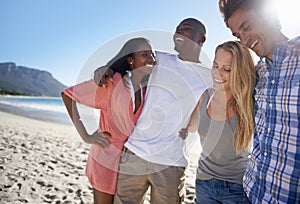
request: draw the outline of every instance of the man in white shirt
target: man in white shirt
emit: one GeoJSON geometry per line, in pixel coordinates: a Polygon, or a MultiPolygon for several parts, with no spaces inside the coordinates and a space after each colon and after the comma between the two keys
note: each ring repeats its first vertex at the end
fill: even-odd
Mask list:
{"type": "Polygon", "coordinates": [[[188,156],[186,150],[186,141],[181,139],[178,135],[179,130],[187,125],[191,114],[202,93],[211,85],[210,69],[204,66],[199,60],[201,49],[205,39],[206,29],[200,21],[192,18],[187,18],[180,22],[176,29],[173,39],[175,44],[175,49],[179,54],[177,55],[160,52],[156,52],[156,56],[157,64],[153,70],[151,78],[147,88],[145,103],[141,114],[131,135],[126,143],[119,167],[119,174],[117,188],[114,203],[143,203],[148,187],[151,186],[151,203],[182,203],[185,193],[185,186],[184,188],[185,176],[184,171],[188,164],[188,156]]]}

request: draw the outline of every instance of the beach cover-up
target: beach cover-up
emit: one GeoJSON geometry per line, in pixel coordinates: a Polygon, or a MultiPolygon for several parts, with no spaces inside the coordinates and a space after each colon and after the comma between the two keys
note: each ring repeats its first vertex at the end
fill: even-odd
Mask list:
{"type": "Polygon", "coordinates": [[[99,191],[111,194],[115,193],[119,160],[123,149],[124,144],[134,127],[136,121],[141,112],[145,100],[141,100],[141,104],[134,114],[133,105],[129,85],[123,82],[120,74],[115,74],[112,81],[107,80],[107,87],[98,87],[93,80],[86,81],[71,87],[64,90],[64,93],[78,103],[101,110],[100,112],[99,129],[100,132],[106,131],[111,134],[111,138],[108,138],[111,143],[109,147],[102,148],[101,146],[92,144],[87,161],[86,170],[86,174],[92,186],[99,191]]]}

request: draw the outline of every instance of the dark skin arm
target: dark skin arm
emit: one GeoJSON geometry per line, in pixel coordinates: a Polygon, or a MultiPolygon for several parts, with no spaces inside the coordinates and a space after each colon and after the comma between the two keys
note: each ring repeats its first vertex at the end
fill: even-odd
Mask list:
{"type": "Polygon", "coordinates": [[[95,144],[105,147],[110,145],[110,141],[106,138],[109,137],[111,137],[110,133],[106,132],[101,132],[95,131],[92,135],[88,134],[84,125],[80,119],[80,116],[77,107],[76,102],[69,97],[63,93],[61,93],[61,96],[62,98],[68,113],[77,131],[83,140],[85,142],[88,144],[95,144]]]}

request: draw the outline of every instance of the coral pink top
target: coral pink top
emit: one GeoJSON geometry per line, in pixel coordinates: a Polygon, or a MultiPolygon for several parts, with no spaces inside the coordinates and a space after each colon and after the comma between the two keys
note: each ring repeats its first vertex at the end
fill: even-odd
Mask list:
{"type": "Polygon", "coordinates": [[[101,110],[100,114],[99,131],[106,131],[110,133],[112,137],[108,138],[112,144],[108,147],[103,148],[98,145],[91,145],[90,153],[87,160],[86,173],[89,180],[92,186],[99,191],[114,195],[117,181],[117,174],[119,161],[123,148],[125,142],[132,131],[144,104],[144,100],[145,93],[143,93],[141,104],[134,114],[133,104],[130,92],[130,88],[126,85],[123,82],[120,74],[115,74],[112,82],[107,79],[107,87],[103,88],[96,85],[93,80],[90,80],[71,87],[64,90],[64,93],[78,103],[101,110]]]}

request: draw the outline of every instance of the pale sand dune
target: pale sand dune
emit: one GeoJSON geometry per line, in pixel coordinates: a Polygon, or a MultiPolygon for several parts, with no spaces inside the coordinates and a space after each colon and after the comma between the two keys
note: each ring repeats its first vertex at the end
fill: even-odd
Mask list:
{"type": "MultiPolygon", "coordinates": [[[[0,111],[0,203],[84,203],[93,203],[92,189],[85,175],[85,163],[89,150],[89,146],[83,142],[72,126],[63,125],[35,120],[24,117],[18,116],[0,111]]],[[[187,170],[187,182],[186,180],[187,190],[186,203],[193,203],[195,191],[194,184],[196,163],[194,158],[192,164],[187,170]]],[[[145,203],[149,203],[149,197],[145,203]]]]}

